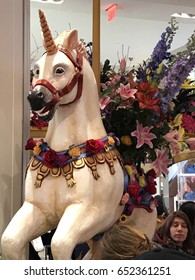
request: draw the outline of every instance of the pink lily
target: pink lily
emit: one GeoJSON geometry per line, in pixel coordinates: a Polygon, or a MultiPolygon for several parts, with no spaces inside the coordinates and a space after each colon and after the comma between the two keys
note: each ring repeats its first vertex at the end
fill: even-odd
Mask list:
{"type": "Polygon", "coordinates": [[[180,151],[179,144],[179,140],[182,140],[182,136],[179,132],[175,130],[171,130],[171,131],[167,133],[164,137],[167,142],[169,142],[169,144],[172,154],[176,154],[180,151]]]}
{"type": "Polygon", "coordinates": [[[120,70],[122,74],[125,73],[126,67],[126,61],[125,57],[123,57],[120,62],[120,70]]]}
{"type": "Polygon", "coordinates": [[[167,142],[172,143],[177,143],[178,141],[181,137],[179,133],[177,133],[179,132],[175,130],[171,130],[171,131],[167,133],[164,137],[167,142]]]}
{"type": "Polygon", "coordinates": [[[107,97],[102,97],[104,98],[100,99],[99,103],[101,111],[102,110],[110,103],[115,102],[114,100],[111,100],[109,96],[105,96],[107,97]]]}
{"type": "Polygon", "coordinates": [[[154,168],[156,172],[157,177],[159,177],[162,173],[167,175],[169,171],[168,172],[168,167],[172,162],[173,161],[169,159],[168,154],[168,150],[166,149],[162,150],[162,151],[158,149],[154,150],[156,151],[157,158],[156,159],[153,163],[152,161],[152,168],[154,168]]]}
{"type": "Polygon", "coordinates": [[[153,143],[150,141],[155,138],[156,138],[156,135],[152,133],[150,133],[150,130],[153,128],[151,127],[146,126],[145,128],[144,126],[137,121],[137,129],[131,133],[131,135],[137,137],[137,143],[136,148],[140,148],[145,142],[150,148],[153,148],[153,143]]]}
{"type": "Polygon", "coordinates": [[[129,82],[127,85],[125,85],[121,83],[120,82],[120,86],[117,91],[119,93],[122,100],[125,100],[129,98],[135,98],[135,96],[134,96],[137,91],[137,89],[131,89],[130,86],[129,82]]]}

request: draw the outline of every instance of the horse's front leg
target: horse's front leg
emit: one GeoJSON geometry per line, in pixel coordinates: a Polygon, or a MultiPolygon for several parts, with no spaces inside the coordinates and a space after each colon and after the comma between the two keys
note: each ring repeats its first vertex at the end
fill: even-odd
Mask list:
{"type": "Polygon", "coordinates": [[[66,208],[65,212],[60,221],[51,242],[51,247],[53,258],[56,260],[69,260],[75,247],[78,243],[82,243],[89,240],[92,236],[92,235],[96,233],[96,221],[99,215],[97,209],[93,209],[93,207],[82,205],[84,204],[73,204],[66,208]]]}
{"type": "Polygon", "coordinates": [[[41,235],[49,229],[44,215],[36,206],[30,203],[25,202],[21,208],[19,209],[10,222],[4,232],[1,239],[1,244],[3,253],[7,259],[21,260],[27,258],[27,250],[26,246],[28,242],[41,235]]]}

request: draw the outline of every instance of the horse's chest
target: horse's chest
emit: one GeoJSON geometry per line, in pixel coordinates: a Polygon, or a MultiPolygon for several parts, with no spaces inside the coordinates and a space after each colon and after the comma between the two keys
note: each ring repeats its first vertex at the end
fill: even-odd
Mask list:
{"type": "Polygon", "coordinates": [[[31,159],[28,167],[26,179],[26,195],[25,200],[38,206],[44,212],[54,214],[60,217],[69,205],[79,203],[82,201],[83,204],[95,204],[99,207],[102,202],[102,195],[103,193],[106,200],[112,195],[114,182],[120,185],[123,183],[122,176],[122,171],[121,166],[117,160],[119,155],[116,149],[107,153],[102,153],[91,157],[83,158],[73,161],[60,168],[49,168],[39,161],[34,158],[31,159]],[[120,170],[121,177],[118,172],[120,170]],[[115,175],[117,174],[117,181],[115,175]]]}
{"type": "MultiPolygon", "coordinates": [[[[39,188],[42,186],[42,182],[48,177],[56,183],[56,179],[60,177],[64,177],[67,187],[72,188],[76,183],[74,174],[79,172],[80,173],[86,174],[85,169],[87,168],[91,174],[96,181],[100,176],[98,170],[98,165],[107,165],[107,169],[109,169],[109,173],[113,175],[115,174],[114,161],[121,161],[118,151],[115,148],[114,150],[106,152],[93,155],[94,156],[80,158],[69,162],[63,167],[55,167],[49,168],[40,161],[33,157],[32,158],[28,166],[28,170],[35,171],[36,177],[33,178],[33,184],[35,188],[39,188]]],[[[81,176],[81,180],[86,179],[81,176]]]]}

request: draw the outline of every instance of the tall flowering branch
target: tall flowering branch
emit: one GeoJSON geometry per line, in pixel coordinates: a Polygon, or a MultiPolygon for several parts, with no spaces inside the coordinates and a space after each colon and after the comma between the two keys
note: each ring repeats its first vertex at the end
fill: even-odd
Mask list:
{"type": "Polygon", "coordinates": [[[163,79],[160,86],[159,91],[157,95],[159,97],[161,97],[161,106],[163,113],[167,113],[168,109],[169,109],[169,105],[173,98],[178,94],[183,82],[186,80],[190,72],[191,72],[195,65],[195,55],[193,52],[189,51],[189,53],[187,53],[181,57],[179,55],[177,58],[174,62],[174,64],[168,69],[167,74],[163,79]]]}
{"type": "Polygon", "coordinates": [[[161,38],[155,47],[149,59],[141,65],[139,66],[137,71],[136,76],[138,82],[144,82],[148,81],[152,79],[154,84],[154,81],[157,85],[158,84],[163,74],[162,70],[166,70],[166,69],[165,65],[161,65],[165,59],[169,61],[172,57],[171,53],[168,51],[171,47],[172,42],[178,28],[177,22],[175,18],[173,17],[169,23],[171,25],[167,27],[165,32],[162,33],[161,38]]]}

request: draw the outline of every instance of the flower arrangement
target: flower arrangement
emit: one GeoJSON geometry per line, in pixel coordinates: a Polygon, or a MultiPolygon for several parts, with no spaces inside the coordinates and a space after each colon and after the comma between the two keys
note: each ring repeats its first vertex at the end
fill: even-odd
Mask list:
{"type": "Polygon", "coordinates": [[[109,60],[106,60],[102,68],[101,76],[100,105],[103,121],[106,129],[108,133],[113,133],[119,140],[118,149],[122,156],[126,164],[127,170],[131,177],[131,181],[127,191],[132,198],[139,203],[141,199],[140,194],[149,192],[151,194],[155,194],[155,179],[161,175],[166,176],[168,173],[168,168],[173,162],[173,156],[186,149],[193,148],[193,145],[189,146],[187,141],[189,133],[195,133],[195,87],[188,81],[188,88],[184,87],[184,83],[195,66],[195,33],[189,38],[185,50],[174,55],[169,52],[173,38],[178,28],[178,24],[174,18],[172,18],[166,30],[162,33],[161,38],[155,47],[150,58],[137,67],[130,69],[126,69],[127,57],[123,57],[119,60],[120,66],[117,72],[111,66],[109,60]],[[146,164],[149,164],[149,171],[145,169],[146,164]]]}

